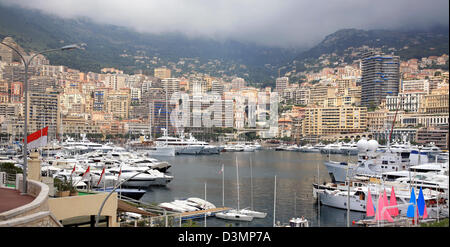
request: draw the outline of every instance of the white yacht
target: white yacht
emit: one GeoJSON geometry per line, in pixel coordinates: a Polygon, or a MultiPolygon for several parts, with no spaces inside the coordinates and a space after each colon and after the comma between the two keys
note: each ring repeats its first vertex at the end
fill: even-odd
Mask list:
{"type": "Polygon", "coordinates": [[[341,146],[341,152],[339,153],[346,155],[357,155],[358,153],[358,151],[357,144],[353,142],[349,142],[351,143],[343,143],[341,146]]]}
{"type": "Polygon", "coordinates": [[[397,153],[392,152],[389,150],[383,153],[376,152],[378,146],[378,142],[374,140],[369,141],[362,139],[357,142],[359,151],[358,156],[358,164],[349,164],[346,162],[326,161],[324,163],[333,182],[345,182],[348,175],[350,177],[358,174],[369,175],[381,175],[381,172],[406,170],[409,163],[409,158],[408,162],[404,162],[401,156],[397,153]]]}
{"type": "MultiPolygon", "coordinates": [[[[321,204],[336,208],[347,209],[347,202],[350,198],[350,210],[353,211],[366,212],[366,207],[368,195],[368,190],[370,189],[373,204],[376,208],[376,203],[378,199],[378,195],[383,191],[383,187],[379,184],[378,186],[364,187],[359,187],[352,189],[348,194],[348,191],[334,190],[318,190],[321,204]],[[349,193],[350,197],[348,197],[349,193]]],[[[394,188],[400,216],[401,215],[406,215],[408,205],[411,193],[407,187],[402,189],[398,187],[394,188]]],[[[436,214],[436,208],[432,206],[436,204],[437,194],[435,190],[423,189],[424,198],[427,203],[427,212],[429,215],[436,214]]],[[[391,187],[385,187],[386,195],[390,201],[391,187]]],[[[414,191],[418,194],[418,189],[414,191]]]]}
{"type": "Polygon", "coordinates": [[[284,150],[289,151],[298,151],[301,149],[296,145],[291,145],[285,148],[287,149],[284,150]]]}
{"type": "Polygon", "coordinates": [[[153,169],[149,169],[145,167],[134,167],[127,165],[123,165],[125,166],[109,169],[109,171],[117,176],[120,170],[122,170],[121,177],[120,175],[121,180],[125,180],[135,175],[140,172],[147,170],[146,172],[137,175],[123,184],[124,186],[133,187],[140,187],[145,188],[154,185],[165,185],[173,180],[173,176],[170,176],[153,169]]]}
{"type": "Polygon", "coordinates": [[[220,153],[219,147],[214,146],[207,143],[208,142],[199,141],[190,134],[190,136],[188,139],[175,137],[171,137],[164,134],[164,136],[157,138],[156,143],[158,145],[166,145],[170,147],[175,147],[175,154],[191,154],[195,155],[204,153],[207,154],[213,153],[217,154],[220,153]],[[206,148],[205,152],[202,151],[206,148]]]}
{"type": "Polygon", "coordinates": [[[92,170],[91,173],[91,180],[93,187],[107,188],[112,187],[113,187],[117,184],[118,180],[118,176],[110,172],[105,170],[105,174],[104,172],[103,176],[101,174],[102,172],[102,170],[92,170]],[[101,178],[100,184],[99,181],[101,176],[103,177],[101,178]]]}
{"type": "Polygon", "coordinates": [[[147,155],[152,157],[153,156],[167,156],[172,157],[176,155],[175,149],[173,146],[163,145],[165,144],[161,144],[159,145],[158,145],[147,148],[147,155]]]}
{"type": "Polygon", "coordinates": [[[301,146],[299,149],[300,152],[317,153],[321,151],[320,150],[318,147],[313,146],[310,144],[306,144],[305,146],[301,146]]]}
{"type": "Polygon", "coordinates": [[[224,148],[225,151],[228,152],[243,152],[244,150],[244,146],[242,145],[237,145],[239,144],[234,145],[230,144],[231,145],[226,145],[224,148]]]}
{"type": "Polygon", "coordinates": [[[332,143],[327,145],[321,149],[321,153],[328,154],[340,154],[341,152],[341,143],[332,143]]]}
{"type": "Polygon", "coordinates": [[[61,144],[62,149],[71,154],[81,154],[91,152],[93,151],[106,152],[113,150],[114,147],[110,144],[103,144],[91,142],[91,141],[87,139],[85,134],[81,134],[82,140],[78,141],[76,141],[72,138],[69,137],[64,141],[61,144]]]}

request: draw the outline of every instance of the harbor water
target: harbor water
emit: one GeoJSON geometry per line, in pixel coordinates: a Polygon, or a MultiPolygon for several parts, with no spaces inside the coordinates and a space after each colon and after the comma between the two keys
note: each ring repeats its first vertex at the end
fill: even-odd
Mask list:
{"type": "MultiPolygon", "coordinates": [[[[211,227],[233,226],[256,227],[272,227],[274,212],[274,177],[277,176],[277,183],[275,220],[287,224],[291,218],[303,216],[310,221],[310,226],[321,227],[347,227],[347,210],[332,208],[324,205],[320,206],[320,222],[319,222],[317,202],[312,193],[312,184],[316,182],[319,168],[320,183],[332,181],[331,180],[323,163],[330,158],[325,154],[267,150],[262,150],[253,152],[225,152],[218,155],[180,155],[173,157],[157,157],[158,159],[168,161],[172,166],[169,170],[171,175],[175,177],[166,187],[151,187],[140,200],[153,203],[169,202],[178,199],[193,197],[205,198],[205,182],[206,184],[206,200],[220,207],[224,206],[234,208],[238,207],[236,159],[239,165],[239,208],[242,209],[251,206],[252,198],[251,184],[253,184],[253,209],[268,213],[265,219],[255,219],[250,222],[227,221],[213,217],[208,217],[206,224],[211,227]],[[220,172],[223,164],[224,166],[224,180],[220,172]],[[224,204],[223,201],[222,184],[224,181],[224,204]]],[[[331,154],[330,159],[338,161],[356,161],[356,156],[335,155],[331,154]]],[[[364,219],[364,213],[350,212],[350,221],[364,219]]],[[[196,224],[203,225],[205,220],[199,219],[196,224]]]]}

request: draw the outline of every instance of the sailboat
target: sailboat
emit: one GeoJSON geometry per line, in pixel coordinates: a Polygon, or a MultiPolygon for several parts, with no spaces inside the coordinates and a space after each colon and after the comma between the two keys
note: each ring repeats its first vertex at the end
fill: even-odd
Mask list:
{"type": "Polygon", "coordinates": [[[252,216],[255,218],[265,218],[267,215],[267,213],[263,212],[254,211],[253,208],[253,190],[252,173],[252,160],[250,157],[250,164],[251,178],[250,183],[251,181],[251,205],[250,209],[246,208],[243,209],[239,211],[241,213],[247,215],[252,216]]]}
{"type": "MultiPolygon", "coordinates": [[[[274,187],[274,203],[273,222],[273,226],[276,227],[309,227],[309,223],[307,219],[306,219],[302,216],[301,218],[295,217],[291,218],[289,222],[289,224],[281,224],[278,220],[277,223],[275,219],[276,215],[276,184],[277,184],[276,180],[276,176],[275,174],[274,187]]],[[[295,214],[296,209],[294,209],[294,216],[295,214]]],[[[296,208],[296,202],[296,200],[294,204],[296,208]]],[[[295,200],[296,196],[296,194],[294,197],[295,200]]]]}
{"type": "Polygon", "coordinates": [[[247,215],[240,212],[239,205],[239,184],[238,167],[237,156],[236,158],[236,162],[237,180],[237,201],[238,199],[237,209],[233,209],[223,212],[219,212],[214,215],[218,218],[229,220],[246,221],[248,221],[248,222],[253,220],[253,216],[247,215]]]}

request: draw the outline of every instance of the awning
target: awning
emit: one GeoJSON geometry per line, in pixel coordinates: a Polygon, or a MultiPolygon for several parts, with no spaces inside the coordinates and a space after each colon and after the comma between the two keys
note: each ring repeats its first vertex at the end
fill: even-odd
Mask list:
{"type": "Polygon", "coordinates": [[[130,212],[139,214],[147,216],[157,216],[157,214],[151,213],[137,208],[129,204],[122,200],[118,200],[118,211],[123,212],[130,212]]]}

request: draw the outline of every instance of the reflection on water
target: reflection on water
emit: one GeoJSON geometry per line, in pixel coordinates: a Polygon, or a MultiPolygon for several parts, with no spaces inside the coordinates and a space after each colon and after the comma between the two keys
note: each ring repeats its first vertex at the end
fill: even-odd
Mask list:
{"type": "MultiPolygon", "coordinates": [[[[176,178],[165,187],[151,187],[141,200],[156,203],[167,202],[182,198],[194,197],[205,198],[205,182],[207,187],[206,196],[207,200],[218,206],[222,206],[222,176],[219,172],[224,163],[224,203],[226,207],[237,208],[237,189],[236,158],[239,165],[239,185],[240,189],[239,196],[240,200],[239,208],[251,207],[251,176],[253,183],[253,208],[258,211],[267,212],[267,217],[263,219],[255,219],[251,222],[241,222],[227,221],[211,217],[207,219],[207,226],[225,226],[229,224],[236,226],[265,226],[269,227],[273,225],[274,185],[274,176],[277,176],[276,220],[286,224],[293,216],[303,216],[309,220],[311,226],[319,226],[317,205],[312,195],[312,183],[317,181],[318,167],[321,183],[330,180],[323,162],[328,159],[327,155],[318,153],[308,153],[266,150],[249,153],[239,152],[222,153],[219,155],[205,155],[195,156],[183,155],[172,157],[161,157],[157,159],[169,161],[173,166],[168,170],[176,178]],[[252,163],[252,177],[250,170],[250,159],[252,163]]],[[[320,226],[347,226],[346,210],[332,208],[325,206],[321,206],[320,217],[320,226]]],[[[332,160],[355,162],[356,156],[330,155],[332,160]]],[[[363,218],[364,213],[350,212],[351,221],[363,218]]]]}

